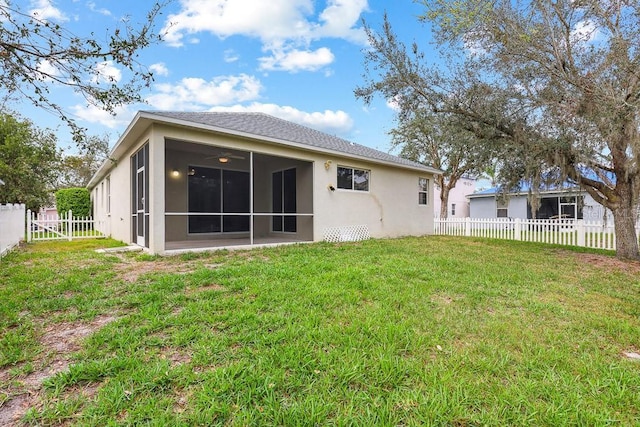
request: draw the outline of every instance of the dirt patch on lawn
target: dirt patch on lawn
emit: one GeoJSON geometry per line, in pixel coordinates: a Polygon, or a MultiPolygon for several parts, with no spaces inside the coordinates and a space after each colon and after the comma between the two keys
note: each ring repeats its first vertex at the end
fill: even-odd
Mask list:
{"type": "Polygon", "coordinates": [[[640,274],[640,261],[626,260],[621,260],[612,256],[586,253],[579,253],[562,250],[557,251],[561,256],[574,258],[578,263],[593,266],[603,270],[614,272],[621,272],[635,275],[640,274]]]}
{"type": "MultiPolygon", "coordinates": [[[[29,408],[38,406],[43,382],[47,379],[67,369],[71,362],[71,355],[80,349],[80,340],[95,332],[105,325],[117,319],[113,316],[105,315],[97,317],[89,323],[77,322],[66,322],[48,325],[44,330],[40,340],[44,350],[37,359],[32,361],[34,370],[26,375],[13,376],[11,371],[17,367],[0,368],[0,384],[6,384],[0,390],[8,398],[0,406],[0,426],[16,426],[29,408]]],[[[86,390],[82,388],[79,392],[83,394],[94,393],[97,389],[97,385],[88,385],[86,390]]]]}
{"type": "Polygon", "coordinates": [[[127,257],[126,254],[114,254],[123,261],[114,265],[114,270],[123,281],[130,283],[134,283],[138,281],[140,277],[146,274],[158,273],[183,274],[181,275],[192,273],[200,268],[215,269],[223,264],[204,264],[200,261],[178,261],[173,258],[161,258],[150,261],[141,261],[134,258],[127,257]]]}

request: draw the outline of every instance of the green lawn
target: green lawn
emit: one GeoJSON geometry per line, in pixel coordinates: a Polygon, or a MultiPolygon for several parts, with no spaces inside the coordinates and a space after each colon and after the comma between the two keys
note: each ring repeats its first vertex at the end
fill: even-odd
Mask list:
{"type": "Polygon", "coordinates": [[[640,263],[622,263],[608,254],[517,242],[436,236],[332,245],[318,244],[162,258],[138,254],[96,254],[93,248],[118,245],[110,239],[32,244],[0,260],[0,422],[11,414],[22,415],[21,422],[42,425],[326,425],[637,425],[640,415],[640,362],[624,355],[640,351],[640,263]],[[26,412],[15,409],[19,404],[30,407],[26,412]]]}

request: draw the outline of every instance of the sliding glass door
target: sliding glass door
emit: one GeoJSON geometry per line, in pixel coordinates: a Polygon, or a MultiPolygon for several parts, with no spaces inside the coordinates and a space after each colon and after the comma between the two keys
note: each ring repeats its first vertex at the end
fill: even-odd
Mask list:
{"type": "Polygon", "coordinates": [[[214,233],[245,232],[249,231],[250,188],[249,183],[250,176],[249,172],[190,166],[188,181],[188,210],[190,214],[202,214],[200,215],[189,215],[188,228],[189,233],[214,233]]]}
{"type": "MultiPolygon", "coordinates": [[[[293,168],[275,172],[272,175],[272,205],[273,213],[288,213],[295,214],[297,211],[296,188],[296,169],[293,168]]],[[[275,232],[297,232],[297,220],[296,216],[274,215],[272,222],[272,230],[275,232]]]]}

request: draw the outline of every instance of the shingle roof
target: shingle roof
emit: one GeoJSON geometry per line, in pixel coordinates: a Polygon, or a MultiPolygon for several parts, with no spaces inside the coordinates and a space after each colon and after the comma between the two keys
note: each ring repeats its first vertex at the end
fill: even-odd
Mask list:
{"type": "Polygon", "coordinates": [[[141,113],[172,119],[229,131],[233,133],[239,133],[276,140],[284,143],[288,142],[305,145],[314,148],[332,151],[379,161],[387,162],[437,173],[439,170],[377,150],[322,132],[288,121],[262,113],[254,112],[178,112],[156,111],[142,111],[141,113]]]}
{"type": "MultiPolygon", "coordinates": [[[[574,184],[568,182],[563,185],[559,186],[553,185],[545,186],[540,188],[539,191],[545,193],[559,193],[573,191],[580,188],[574,184]]],[[[494,197],[501,192],[502,188],[498,186],[490,188],[467,195],[467,197],[473,198],[478,197],[494,197]]],[[[519,189],[511,191],[507,193],[513,195],[520,194],[527,194],[531,187],[527,182],[521,184],[519,189]]]]}

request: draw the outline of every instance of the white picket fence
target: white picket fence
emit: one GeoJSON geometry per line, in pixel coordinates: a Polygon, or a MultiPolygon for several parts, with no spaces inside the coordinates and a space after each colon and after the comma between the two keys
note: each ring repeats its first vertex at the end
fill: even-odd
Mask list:
{"type": "MultiPolygon", "coordinates": [[[[616,244],[614,229],[614,225],[596,221],[573,220],[563,219],[559,220],[537,219],[483,218],[452,218],[442,219],[437,217],[434,221],[434,234],[443,235],[477,237],[513,240],[585,247],[600,249],[615,250],[616,244]]],[[[636,233],[638,234],[640,227],[636,226],[636,233]]]]}
{"type": "Polygon", "coordinates": [[[24,240],[25,206],[24,204],[8,204],[4,205],[0,205],[0,257],[3,256],[13,248],[18,245],[21,240],[24,240]]]}
{"type": "Polygon", "coordinates": [[[57,240],[66,240],[71,241],[75,239],[92,238],[101,238],[106,236],[101,232],[97,230],[105,229],[101,226],[100,222],[90,217],[74,217],[71,210],[61,218],[57,215],[42,215],[28,210],[26,216],[27,220],[26,233],[28,242],[36,241],[57,240]]]}

